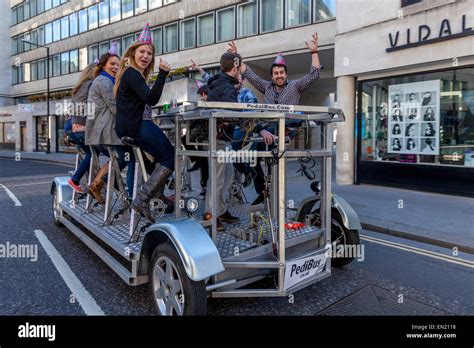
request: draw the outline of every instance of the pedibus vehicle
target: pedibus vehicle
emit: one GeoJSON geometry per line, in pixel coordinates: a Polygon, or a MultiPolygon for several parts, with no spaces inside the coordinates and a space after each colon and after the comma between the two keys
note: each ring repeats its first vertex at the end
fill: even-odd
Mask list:
{"type": "MultiPolygon", "coordinates": [[[[51,188],[54,223],[68,229],[93,251],[128,284],[132,286],[149,283],[150,295],[159,315],[201,315],[206,313],[208,298],[286,296],[331,276],[331,267],[340,267],[352,261],[353,257],[332,258],[329,251],[339,246],[358,246],[360,223],[354,210],[340,197],[331,194],[332,127],[334,122],[344,122],[342,110],[326,107],[200,102],[170,109],[166,115],[159,115],[160,121],[169,120],[168,133],[176,146],[176,168],[174,188],[175,210],[172,214],[165,214],[166,203],[154,198],[150,208],[157,220],[152,225],[130,209],[121,174],[118,168],[116,153],[110,148],[109,170],[105,194],[106,202],[102,207],[89,195],[77,195],[67,184],[68,176],[55,178],[51,188]],[[226,224],[224,231],[218,231],[216,225],[216,165],[219,154],[216,142],[217,127],[220,121],[238,121],[243,128],[254,126],[256,121],[267,122],[275,127],[276,143],[274,148],[258,152],[258,157],[265,161],[265,202],[256,209],[243,202],[233,203],[230,208],[232,214],[241,218],[239,222],[226,224]],[[286,186],[286,166],[288,159],[320,158],[321,180],[310,185],[314,192],[297,206],[288,206],[292,188],[286,186]],[[194,191],[182,190],[182,162],[189,156],[208,157],[210,167],[211,187],[207,187],[213,200],[212,220],[203,221],[204,201],[194,191]],[[319,149],[303,150],[289,150],[288,145],[287,126],[296,123],[304,127],[317,125],[321,131],[321,145],[319,149]],[[206,124],[207,136],[197,142],[191,135],[190,126],[197,121],[206,124]],[[181,137],[184,133],[186,144],[196,145],[195,150],[184,149],[181,137]]],[[[136,160],[134,194],[148,176],[148,157],[128,138],[122,138],[124,143],[133,147],[136,160]]],[[[89,173],[89,183],[100,165],[97,157],[93,156],[89,173]]],[[[250,138],[254,142],[262,142],[260,138],[250,138]]]]}

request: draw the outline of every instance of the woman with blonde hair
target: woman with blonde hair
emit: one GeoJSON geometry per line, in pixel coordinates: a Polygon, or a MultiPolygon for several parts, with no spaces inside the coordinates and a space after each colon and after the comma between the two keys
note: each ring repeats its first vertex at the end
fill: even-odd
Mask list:
{"type": "Polygon", "coordinates": [[[147,23],[137,41],[127,48],[119,69],[114,90],[117,106],[116,130],[119,137],[131,137],[139,147],[152,155],[159,164],[138,192],[131,205],[133,209],[152,222],[155,221],[149,210],[149,202],[153,197],[157,197],[167,204],[166,212],[171,213],[174,208],[173,202],[164,196],[164,188],[167,180],[174,170],[174,148],[162,130],[151,119],[151,106],[157,104],[161,96],[167,75],[171,67],[165,60],[160,59],[158,76],[154,86],[150,89],[147,83],[150,76],[153,72],[155,51],[148,24],[147,23]]]}
{"type": "Polygon", "coordinates": [[[95,77],[94,72],[96,67],[96,63],[91,63],[82,71],[79,77],[79,80],[72,90],[71,109],[73,110],[71,119],[72,125],[72,139],[81,150],[85,152],[85,157],[80,163],[75,173],[68,181],[69,186],[78,193],[82,193],[84,192],[80,184],[81,179],[89,168],[91,157],[90,147],[85,145],[85,135],[86,113],[88,95],[90,87],[95,77]]]}

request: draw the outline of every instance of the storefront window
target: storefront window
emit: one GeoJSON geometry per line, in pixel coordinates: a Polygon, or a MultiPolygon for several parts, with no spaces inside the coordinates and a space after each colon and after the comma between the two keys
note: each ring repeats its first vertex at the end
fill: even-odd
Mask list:
{"type": "Polygon", "coordinates": [[[47,151],[48,147],[48,136],[49,132],[48,121],[48,117],[46,116],[42,116],[40,117],[36,117],[36,135],[37,133],[36,142],[37,140],[36,146],[36,150],[39,151],[47,151]]]}
{"type": "Polygon", "coordinates": [[[392,78],[361,83],[362,110],[360,110],[362,118],[361,145],[361,159],[368,161],[392,161],[399,162],[443,165],[474,166],[474,70],[470,68],[392,78]]]}
{"type": "Polygon", "coordinates": [[[0,123],[0,148],[3,149],[10,149],[14,150],[15,148],[15,123],[13,122],[9,122],[7,123],[0,123]]]}

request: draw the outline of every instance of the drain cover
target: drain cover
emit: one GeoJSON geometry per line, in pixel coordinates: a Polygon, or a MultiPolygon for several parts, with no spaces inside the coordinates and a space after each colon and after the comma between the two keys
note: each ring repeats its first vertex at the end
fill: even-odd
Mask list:
{"type": "Polygon", "coordinates": [[[317,314],[320,315],[450,315],[452,314],[434,307],[409,298],[404,295],[403,302],[399,304],[399,295],[385,289],[376,286],[368,285],[324,309],[317,314]]]}

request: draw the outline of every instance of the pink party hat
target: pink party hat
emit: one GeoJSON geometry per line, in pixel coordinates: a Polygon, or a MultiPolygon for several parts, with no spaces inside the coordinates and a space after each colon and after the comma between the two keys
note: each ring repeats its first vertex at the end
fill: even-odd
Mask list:
{"type": "Polygon", "coordinates": [[[118,53],[117,40],[116,42],[115,40],[111,42],[111,45],[108,51],[109,54],[114,55],[118,55],[116,56],[120,55],[118,53]]]}
{"type": "Polygon", "coordinates": [[[150,28],[148,23],[147,22],[144,28],[139,36],[137,40],[137,42],[139,42],[147,44],[152,44],[153,42],[151,36],[150,28]]]}
{"type": "Polygon", "coordinates": [[[281,65],[286,66],[286,65],[285,61],[281,52],[279,52],[273,64],[276,65],[281,65]]]}

